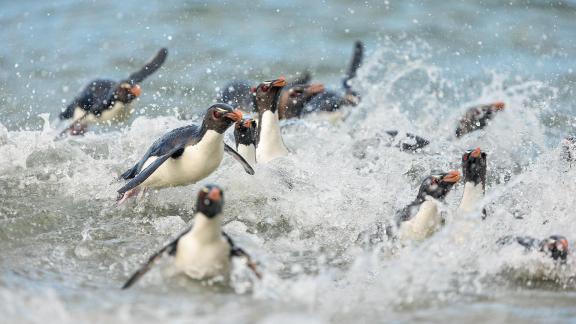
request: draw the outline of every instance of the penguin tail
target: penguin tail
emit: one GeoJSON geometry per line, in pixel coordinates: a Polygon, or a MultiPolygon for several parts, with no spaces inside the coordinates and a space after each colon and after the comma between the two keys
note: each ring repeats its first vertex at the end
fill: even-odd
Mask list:
{"type": "Polygon", "coordinates": [[[167,48],[161,48],[149,62],[143,67],[138,71],[130,75],[128,79],[130,82],[136,84],[142,82],[146,78],[158,70],[163,64],[168,56],[168,52],[167,48]]]}

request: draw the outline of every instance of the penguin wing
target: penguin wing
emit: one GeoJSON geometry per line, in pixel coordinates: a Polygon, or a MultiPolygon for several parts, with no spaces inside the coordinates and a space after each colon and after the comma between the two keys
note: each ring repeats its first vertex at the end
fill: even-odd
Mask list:
{"type": "Polygon", "coordinates": [[[241,257],[245,258],[246,264],[249,268],[255,275],[258,279],[262,279],[262,275],[259,271],[257,265],[252,259],[250,255],[241,248],[235,245],[233,241],[230,236],[229,236],[224,232],[222,232],[222,234],[229,244],[230,246],[230,257],[241,257]]]}
{"type": "Polygon", "coordinates": [[[356,73],[362,62],[363,58],[364,47],[362,41],[356,41],[354,47],[354,51],[351,63],[346,73],[345,77],[343,81],[343,85],[344,89],[349,90],[350,88],[348,81],[356,77],[356,73]]]}
{"type": "Polygon", "coordinates": [[[226,144],[224,144],[224,151],[234,158],[237,161],[242,165],[247,174],[253,175],[256,173],[255,172],[248,162],[238,153],[236,152],[233,148],[226,144]]]}
{"type": "Polygon", "coordinates": [[[132,84],[136,84],[141,82],[156,71],[162,66],[166,59],[169,51],[165,48],[161,48],[157,53],[145,66],[138,71],[130,75],[128,79],[132,84]]]}
{"type": "Polygon", "coordinates": [[[195,145],[201,138],[201,131],[199,127],[195,125],[189,125],[175,129],[165,134],[160,138],[154,142],[137,164],[122,174],[120,178],[127,180],[136,177],[141,171],[143,166],[150,157],[157,156],[163,156],[176,148],[180,148],[186,145],[195,145]]]}
{"type": "Polygon", "coordinates": [[[172,158],[178,158],[184,152],[185,144],[174,148],[167,153],[161,156],[152,163],[136,176],[129,181],[128,183],[118,190],[118,193],[122,195],[126,192],[136,187],[146,180],[149,176],[157,170],[167,159],[172,158]]]}
{"type": "Polygon", "coordinates": [[[154,263],[158,260],[167,252],[171,256],[175,255],[177,248],[177,244],[180,238],[190,231],[192,227],[190,227],[183,232],[175,239],[157,252],[152,255],[145,264],[130,277],[122,287],[121,289],[126,289],[130,287],[145,274],[149,271],[154,263]]]}

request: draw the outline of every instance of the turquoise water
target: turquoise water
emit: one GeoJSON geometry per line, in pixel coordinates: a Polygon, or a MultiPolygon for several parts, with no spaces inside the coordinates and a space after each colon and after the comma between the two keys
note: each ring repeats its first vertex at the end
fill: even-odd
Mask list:
{"type": "MultiPolygon", "coordinates": [[[[0,1],[0,124],[0,250],[0,315],[11,322],[311,322],[444,322],[446,318],[469,322],[573,322],[576,315],[573,263],[558,271],[536,256],[527,257],[518,251],[494,251],[491,243],[504,234],[543,236],[559,233],[574,239],[574,172],[558,161],[558,140],[576,129],[574,110],[576,1],[447,1],[443,2],[397,1],[254,1],[250,2],[36,1],[0,1]],[[310,70],[315,80],[337,89],[357,38],[365,43],[368,56],[353,85],[363,96],[362,104],[349,112],[347,121],[331,123],[319,116],[284,124],[284,138],[293,155],[270,165],[258,166],[252,178],[227,158],[219,170],[204,181],[222,184],[227,196],[225,229],[262,262],[266,279],[245,292],[243,280],[230,291],[167,279],[158,270],[131,291],[120,292],[118,288],[136,266],[190,222],[196,186],[165,190],[124,209],[114,209],[115,176],[137,160],[152,141],[169,129],[189,123],[213,101],[217,89],[235,77],[258,81],[310,70]],[[394,250],[394,245],[366,251],[353,243],[360,232],[376,220],[389,219],[415,195],[418,181],[433,169],[458,169],[460,155],[466,148],[479,146],[489,152],[488,221],[475,225],[462,244],[454,241],[470,219],[455,220],[425,244],[394,250]],[[45,132],[44,112],[54,118],[86,83],[96,77],[120,79],[137,69],[161,47],[170,49],[164,68],[144,82],[134,116],[124,125],[98,129],[83,137],[54,142],[45,132]],[[349,154],[360,142],[391,128],[413,132],[433,140],[425,155],[409,155],[383,145],[368,150],[364,160],[349,154]],[[509,108],[488,129],[458,141],[452,137],[457,119],[468,105],[503,99],[509,108]]],[[[449,196],[445,208],[450,217],[462,193],[461,185],[449,196]]]]}

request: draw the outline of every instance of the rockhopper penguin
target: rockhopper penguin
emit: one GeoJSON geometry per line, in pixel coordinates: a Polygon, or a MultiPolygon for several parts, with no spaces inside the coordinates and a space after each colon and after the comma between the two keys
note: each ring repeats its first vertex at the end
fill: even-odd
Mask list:
{"type": "Polygon", "coordinates": [[[514,244],[518,244],[524,247],[528,251],[538,251],[547,255],[556,261],[565,262],[569,252],[569,245],[568,241],[564,236],[558,235],[553,235],[543,240],[539,240],[528,236],[507,236],[500,238],[497,242],[498,245],[503,246],[514,244]]]}
{"type": "Polygon", "coordinates": [[[233,123],[242,119],[242,113],[226,104],[213,104],[206,112],[201,126],[193,125],[186,126],[172,130],[154,142],[138,163],[121,175],[123,179],[130,180],[127,184],[118,190],[120,204],[130,197],[136,194],[143,188],[161,188],[188,185],[195,183],[211,174],[221,163],[225,151],[242,164],[247,173],[254,174],[252,167],[232,148],[223,142],[225,132],[233,123]]]}
{"type": "Polygon", "coordinates": [[[458,126],[456,130],[456,137],[460,137],[471,132],[482,129],[488,125],[489,121],[493,119],[497,112],[504,110],[506,104],[502,102],[495,102],[495,103],[484,105],[472,107],[467,110],[465,114],[460,120],[458,126]]]}
{"type": "Polygon", "coordinates": [[[410,240],[421,241],[431,236],[443,224],[443,219],[438,210],[437,205],[438,201],[443,201],[451,189],[460,179],[460,174],[457,170],[446,173],[433,174],[424,179],[421,185],[417,196],[415,200],[399,212],[397,223],[399,230],[399,238],[402,240],[410,240]]]}
{"type": "Polygon", "coordinates": [[[235,123],[234,134],[237,152],[252,166],[256,164],[256,151],[257,129],[257,124],[255,120],[250,117],[247,117],[235,123]]]}
{"type": "Polygon", "coordinates": [[[97,124],[107,122],[122,122],[128,119],[132,112],[130,105],[134,99],[141,95],[141,89],[139,84],[161,67],[167,56],[168,52],[166,48],[162,48],[157,53],[145,66],[125,79],[118,82],[104,79],[97,79],[90,82],[82,91],[66,108],[59,116],[60,122],[67,127],[72,135],[76,135],[83,134],[86,130],[88,124],[97,124]]]}
{"type": "MultiPolygon", "coordinates": [[[[476,148],[476,149],[465,152],[462,157],[462,170],[464,181],[464,191],[462,199],[457,211],[460,214],[468,214],[477,210],[478,205],[485,195],[486,174],[487,166],[487,156],[485,152],[482,152],[480,148],[476,148]]],[[[482,210],[482,217],[485,218],[486,212],[484,208],[482,210]]]]}
{"type": "Polygon", "coordinates": [[[207,185],[199,191],[197,200],[193,226],[182,233],[174,240],[152,255],[144,265],[130,277],[121,289],[127,289],[148,272],[155,262],[166,254],[173,257],[173,264],[177,273],[182,273],[193,279],[199,280],[220,279],[226,282],[229,278],[231,270],[231,257],[243,257],[248,267],[252,270],[256,277],[260,279],[261,275],[251,257],[242,249],[236,246],[230,237],[222,231],[222,212],[224,201],[223,191],[216,185],[207,185]]]}
{"type": "Polygon", "coordinates": [[[277,107],[278,99],[281,90],[286,84],[286,80],[282,77],[275,80],[266,81],[258,85],[253,91],[255,106],[259,112],[257,128],[257,137],[256,158],[259,163],[266,163],[276,158],[287,155],[288,151],[283,141],[279,123],[277,107]]]}

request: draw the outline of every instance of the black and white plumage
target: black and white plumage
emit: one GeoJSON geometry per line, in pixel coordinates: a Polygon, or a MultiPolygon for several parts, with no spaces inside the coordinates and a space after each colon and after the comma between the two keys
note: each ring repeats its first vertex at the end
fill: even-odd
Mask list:
{"type": "Polygon", "coordinates": [[[452,188],[460,179],[460,173],[456,171],[449,172],[430,175],[422,181],[419,191],[415,200],[399,212],[397,222],[399,234],[398,235],[401,240],[413,240],[418,241],[426,239],[434,233],[443,224],[443,219],[438,210],[437,201],[443,201],[452,188]]]}
{"type": "Polygon", "coordinates": [[[106,122],[122,122],[129,118],[131,114],[130,105],[134,99],[141,95],[141,89],[139,84],[161,67],[165,60],[168,54],[167,49],[161,48],[158,52],[145,66],[138,71],[132,74],[126,79],[120,81],[116,81],[103,79],[97,79],[90,82],[82,91],[65,109],[59,116],[60,121],[64,123],[66,127],[70,127],[71,134],[80,134],[84,132],[88,124],[94,124],[106,122]]]}
{"type": "MultiPolygon", "coordinates": [[[[479,208],[479,204],[484,197],[485,192],[487,165],[487,154],[479,148],[473,150],[469,150],[462,155],[462,170],[464,181],[464,193],[457,211],[460,215],[468,214],[474,212],[479,208]]],[[[483,219],[486,215],[486,212],[484,208],[482,208],[483,219]]]]}
{"type": "Polygon", "coordinates": [[[282,89],[286,84],[285,78],[281,77],[275,80],[265,81],[258,85],[254,90],[254,97],[255,105],[257,109],[259,118],[257,126],[257,139],[256,156],[258,163],[266,163],[274,159],[284,156],[288,154],[288,150],[285,145],[282,136],[279,123],[278,112],[278,98],[282,89]]]}
{"type": "Polygon", "coordinates": [[[208,185],[199,191],[197,200],[193,226],[185,230],[172,241],[150,257],[146,263],[127,280],[121,289],[127,289],[135,283],[145,274],[149,271],[156,261],[166,255],[173,257],[172,261],[177,273],[182,273],[195,280],[204,280],[220,278],[226,281],[231,273],[231,257],[241,257],[245,259],[247,265],[253,272],[258,279],[262,277],[251,257],[241,248],[235,245],[232,239],[222,231],[222,210],[224,202],[223,192],[218,186],[208,185]]]}
{"type": "Polygon", "coordinates": [[[460,120],[457,128],[455,133],[456,137],[460,137],[471,132],[485,128],[491,120],[495,117],[496,113],[502,111],[505,107],[505,103],[501,102],[496,102],[490,104],[475,106],[468,109],[464,115],[460,120]]]}
{"type": "Polygon", "coordinates": [[[257,161],[256,160],[257,123],[252,117],[247,117],[242,120],[235,123],[234,134],[237,152],[251,165],[255,165],[257,161]]]}
{"type": "Polygon", "coordinates": [[[500,238],[497,242],[498,245],[503,246],[518,244],[525,248],[528,251],[538,251],[547,255],[557,261],[566,261],[569,251],[569,242],[564,236],[558,235],[553,235],[542,240],[527,236],[507,236],[500,238]]]}
{"type": "Polygon", "coordinates": [[[120,203],[137,193],[143,188],[162,188],[192,184],[208,176],[220,165],[225,151],[242,164],[247,173],[254,174],[252,167],[232,148],[224,143],[224,133],[233,123],[242,119],[242,113],[226,104],[214,104],[207,110],[201,126],[191,125],[175,129],[169,132],[156,141],[152,145],[137,164],[122,174],[121,178],[130,181],[118,190],[120,203]]]}

